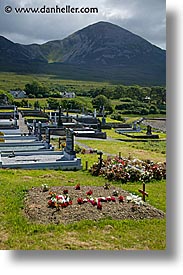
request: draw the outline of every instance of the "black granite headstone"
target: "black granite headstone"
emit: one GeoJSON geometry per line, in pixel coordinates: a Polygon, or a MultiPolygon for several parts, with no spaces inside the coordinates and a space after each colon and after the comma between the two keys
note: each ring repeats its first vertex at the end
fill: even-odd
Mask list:
{"type": "Polygon", "coordinates": [[[152,127],[149,125],[147,125],[147,128],[146,135],[152,135],[152,127]]]}
{"type": "Polygon", "coordinates": [[[68,154],[73,155],[75,154],[74,147],[74,131],[71,129],[66,129],[66,146],[64,150],[68,153],[68,154]]]}
{"type": "Polygon", "coordinates": [[[50,129],[48,128],[46,128],[46,141],[49,145],[50,143],[50,129]]]}

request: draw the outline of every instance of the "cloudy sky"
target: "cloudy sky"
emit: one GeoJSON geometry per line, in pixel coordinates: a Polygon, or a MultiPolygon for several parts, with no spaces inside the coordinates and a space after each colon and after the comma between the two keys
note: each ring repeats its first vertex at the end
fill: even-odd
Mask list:
{"type": "Polygon", "coordinates": [[[74,32],[86,26],[99,21],[107,21],[118,25],[142,37],[152,43],[164,49],[166,48],[166,0],[81,0],[0,0],[0,34],[15,42],[26,44],[35,43],[43,43],[52,40],[62,39],[74,32]],[[57,6],[60,7],[64,7],[69,4],[72,7],[85,7],[98,8],[98,14],[61,14],[55,13],[49,14],[45,13],[33,14],[27,14],[23,13],[19,14],[15,13],[15,8],[27,7],[36,8],[46,7],[51,8],[57,6]],[[6,13],[5,9],[8,5],[13,9],[10,13],[6,13]]]}

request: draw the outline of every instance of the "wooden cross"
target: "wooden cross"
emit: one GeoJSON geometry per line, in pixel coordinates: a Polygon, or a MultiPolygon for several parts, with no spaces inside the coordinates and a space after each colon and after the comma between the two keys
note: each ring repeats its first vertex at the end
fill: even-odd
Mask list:
{"type": "Polygon", "coordinates": [[[141,189],[137,190],[144,196],[142,198],[145,203],[145,196],[149,197],[148,196],[148,194],[145,190],[145,183],[143,183],[143,190],[139,190],[141,189]]]}

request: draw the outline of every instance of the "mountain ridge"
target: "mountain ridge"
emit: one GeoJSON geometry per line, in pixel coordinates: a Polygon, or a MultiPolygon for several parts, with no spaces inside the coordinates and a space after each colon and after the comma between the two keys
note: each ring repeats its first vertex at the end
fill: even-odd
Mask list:
{"type": "MultiPolygon", "coordinates": [[[[57,73],[61,74],[64,66],[68,66],[79,67],[82,75],[83,67],[87,67],[91,71],[109,71],[110,69],[115,72],[115,68],[121,70],[121,81],[125,83],[126,75],[130,72],[132,76],[128,76],[134,83],[135,81],[151,83],[156,82],[165,84],[166,60],[166,51],[152,44],[143,38],[127,30],[109,22],[99,21],[99,22],[92,24],[81,29],[61,40],[55,40],[40,44],[34,44],[25,45],[13,42],[2,36],[0,36],[0,69],[1,71],[7,67],[10,71],[15,65],[14,71],[18,70],[35,71],[35,67],[36,63],[40,64],[44,64],[44,70],[48,72],[51,70],[53,72],[59,69],[57,73]],[[143,79],[139,79],[139,75],[144,73],[143,79]]],[[[103,80],[107,80],[105,76],[103,80]]],[[[42,68],[40,72],[42,73],[42,68]]]]}

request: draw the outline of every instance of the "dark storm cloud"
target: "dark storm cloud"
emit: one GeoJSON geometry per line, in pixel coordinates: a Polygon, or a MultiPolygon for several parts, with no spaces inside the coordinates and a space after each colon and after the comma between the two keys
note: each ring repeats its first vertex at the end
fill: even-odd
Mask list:
{"type": "Polygon", "coordinates": [[[0,34],[6,36],[7,38],[16,42],[27,44],[32,43],[42,43],[48,41],[48,40],[61,39],[77,30],[82,28],[88,25],[102,20],[112,22],[133,32],[141,36],[156,45],[165,48],[166,46],[166,15],[165,0],[94,0],[89,1],[85,0],[36,0],[0,0],[0,34]],[[100,13],[96,14],[16,14],[13,12],[7,15],[4,11],[4,7],[8,5],[13,7],[41,7],[45,5],[49,7],[70,5],[76,7],[97,7],[100,13]]]}
{"type": "Polygon", "coordinates": [[[117,10],[123,11],[126,11],[126,17],[120,17],[120,13],[115,15],[115,13],[111,16],[111,20],[115,23],[139,35],[148,40],[152,43],[164,48],[166,47],[166,0],[130,0],[126,1],[120,0],[106,0],[106,8],[109,7],[115,6],[117,10]]]}

